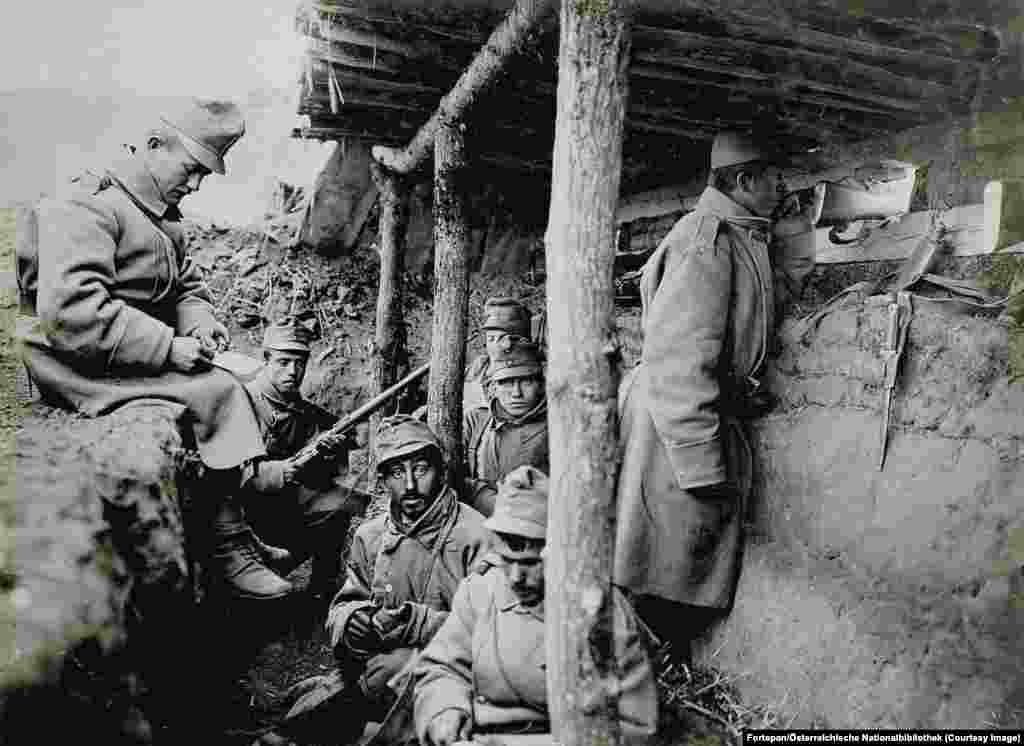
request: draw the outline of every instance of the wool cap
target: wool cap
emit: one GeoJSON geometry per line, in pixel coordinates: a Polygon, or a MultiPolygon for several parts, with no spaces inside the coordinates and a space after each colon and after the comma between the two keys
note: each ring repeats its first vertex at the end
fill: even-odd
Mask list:
{"type": "Polygon", "coordinates": [[[781,155],[777,149],[763,142],[757,141],[753,138],[736,132],[721,132],[715,138],[711,147],[710,164],[711,170],[732,166],[754,161],[762,161],[777,164],[782,161],[781,155]]]}

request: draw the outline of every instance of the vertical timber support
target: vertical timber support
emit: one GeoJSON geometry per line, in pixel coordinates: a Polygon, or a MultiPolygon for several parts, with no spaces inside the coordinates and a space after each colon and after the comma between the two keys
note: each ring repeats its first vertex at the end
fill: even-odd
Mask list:
{"type": "Polygon", "coordinates": [[[468,231],[464,181],[466,163],[462,125],[457,122],[445,122],[437,129],[434,148],[435,174],[434,186],[435,250],[435,294],[431,346],[431,373],[429,379],[427,410],[428,424],[441,439],[451,478],[461,477],[462,449],[461,421],[468,308],[468,264],[467,257],[468,231]]]}
{"type": "MultiPolygon", "coordinates": [[[[402,311],[405,238],[409,215],[408,188],[404,178],[375,163],[371,163],[371,174],[380,193],[379,249],[380,261],[379,288],[376,313],[375,339],[372,357],[371,396],[379,394],[399,379],[402,367],[407,363],[405,324],[402,311]]],[[[372,456],[376,430],[383,413],[371,417],[371,469],[375,468],[372,456]]]]}
{"type": "Polygon", "coordinates": [[[547,374],[551,460],[551,485],[546,572],[546,614],[547,678],[553,737],[562,746],[616,746],[620,741],[612,626],[612,575],[615,528],[615,487],[619,461],[617,401],[619,351],[615,332],[613,271],[615,228],[614,219],[619,193],[624,120],[628,93],[627,70],[630,43],[625,0],[562,0],[552,192],[546,241],[549,366],[547,374]]]}

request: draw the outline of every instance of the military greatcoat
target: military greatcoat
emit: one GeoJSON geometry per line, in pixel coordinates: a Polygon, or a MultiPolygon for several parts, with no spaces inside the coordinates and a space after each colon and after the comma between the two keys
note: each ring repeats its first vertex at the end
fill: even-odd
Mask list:
{"type": "Polygon", "coordinates": [[[793,294],[813,264],[813,258],[792,252],[784,245],[769,246],[771,223],[756,216],[713,187],[707,187],[694,210],[677,222],[644,267],[641,284],[644,343],[640,363],[625,377],[619,397],[624,458],[618,485],[618,518],[614,570],[616,583],[633,592],[705,607],[729,608],[738,575],[745,504],[750,487],[753,462],[744,423],[748,415],[747,400],[764,365],[774,327],[775,304],[793,294]]]}
{"type": "Polygon", "coordinates": [[[202,460],[211,468],[231,468],[265,453],[245,388],[229,373],[218,369],[188,374],[169,369],[168,359],[173,339],[215,322],[214,308],[199,269],[186,254],[177,209],[164,204],[154,180],[142,160],[130,157],[103,175],[85,174],[63,199],[44,199],[36,208],[39,226],[38,245],[24,246],[16,261],[22,304],[18,335],[25,364],[39,388],[49,399],[96,417],[136,399],[156,399],[178,403],[189,411],[202,460]]]}
{"type": "MultiPolygon", "coordinates": [[[[485,574],[472,576],[460,586],[448,618],[422,654],[414,671],[415,685],[414,716],[416,731],[422,744],[431,719],[448,709],[460,709],[469,715],[474,732],[544,732],[550,730],[546,676],[545,620],[543,606],[523,607],[511,589],[501,568],[490,568],[485,574]]],[[[643,741],[655,732],[657,725],[657,692],[643,629],[630,605],[616,592],[613,606],[616,662],[618,672],[620,725],[628,742],[643,741]]]]}

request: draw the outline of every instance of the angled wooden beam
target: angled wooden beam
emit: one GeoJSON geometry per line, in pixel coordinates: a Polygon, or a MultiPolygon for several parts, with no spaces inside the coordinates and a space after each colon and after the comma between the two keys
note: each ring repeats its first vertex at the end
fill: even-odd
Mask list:
{"type": "Polygon", "coordinates": [[[551,7],[552,0],[518,0],[507,17],[494,31],[484,46],[452,88],[442,99],[434,115],[420,129],[404,150],[398,150],[382,146],[373,147],[372,154],[379,163],[400,173],[408,173],[420,166],[433,149],[436,133],[442,122],[460,121],[475,99],[492,83],[511,57],[528,39],[530,31],[536,27],[551,7]]]}

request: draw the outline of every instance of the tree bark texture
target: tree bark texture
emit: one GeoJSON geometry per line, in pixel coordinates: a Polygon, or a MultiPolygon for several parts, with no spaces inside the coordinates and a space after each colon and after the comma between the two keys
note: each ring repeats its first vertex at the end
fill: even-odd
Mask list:
{"type": "Polygon", "coordinates": [[[435,291],[431,346],[431,371],[429,379],[427,410],[428,423],[441,440],[452,478],[461,477],[462,449],[461,425],[468,309],[468,236],[467,211],[464,179],[466,162],[462,127],[458,124],[445,124],[438,128],[434,153],[435,171],[434,187],[435,291]]]}
{"type": "Polygon", "coordinates": [[[372,155],[381,164],[399,173],[407,174],[418,168],[425,160],[434,146],[438,129],[444,124],[463,121],[465,114],[482,92],[497,79],[499,73],[509,60],[529,38],[529,32],[536,27],[553,4],[553,0],[518,0],[505,19],[495,30],[452,88],[441,100],[436,111],[420,129],[404,149],[376,145],[372,150],[372,155]]]}
{"type": "MultiPolygon", "coordinates": [[[[371,162],[371,172],[380,194],[379,244],[380,266],[374,347],[371,357],[371,396],[376,396],[398,380],[408,364],[406,341],[406,329],[402,311],[405,237],[409,217],[408,186],[402,177],[371,162]]],[[[382,418],[392,411],[386,410],[371,417],[370,454],[371,469],[376,467],[374,458],[376,430],[382,418]]]]}
{"type": "Polygon", "coordinates": [[[546,572],[547,675],[553,736],[563,746],[609,746],[620,743],[615,685],[617,678],[613,646],[611,585],[615,528],[615,485],[620,461],[617,402],[619,352],[613,313],[614,218],[619,194],[623,131],[628,89],[626,72],[630,47],[626,2],[618,0],[563,0],[561,5],[556,134],[553,158],[552,195],[546,239],[549,366],[547,377],[551,459],[551,485],[546,572]]]}

